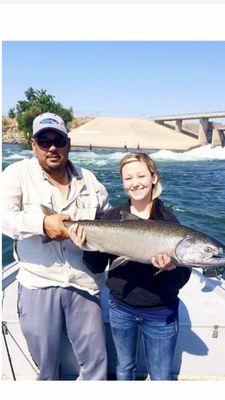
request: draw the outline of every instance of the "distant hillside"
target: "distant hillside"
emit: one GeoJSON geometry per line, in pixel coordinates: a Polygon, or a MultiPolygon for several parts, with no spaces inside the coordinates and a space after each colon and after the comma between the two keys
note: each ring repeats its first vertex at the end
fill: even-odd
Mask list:
{"type": "MultiPolygon", "coordinates": [[[[20,144],[26,143],[23,133],[23,132],[18,129],[18,125],[16,119],[17,118],[2,117],[2,142],[5,143],[16,143],[20,144]]],[[[93,117],[75,117],[68,125],[67,127],[69,131],[76,128],[93,119],[93,117]]]]}
{"type": "Polygon", "coordinates": [[[15,118],[3,117],[2,118],[2,142],[5,143],[25,143],[25,139],[22,131],[19,131],[17,122],[15,118]]]}

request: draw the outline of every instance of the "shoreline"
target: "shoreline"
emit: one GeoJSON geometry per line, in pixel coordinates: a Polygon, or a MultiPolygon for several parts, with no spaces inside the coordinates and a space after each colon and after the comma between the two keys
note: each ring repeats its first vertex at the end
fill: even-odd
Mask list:
{"type": "Polygon", "coordinates": [[[127,147],[127,148],[115,146],[92,146],[92,148],[86,145],[81,145],[75,146],[77,145],[71,145],[71,149],[86,149],[91,151],[98,150],[112,150],[126,152],[132,151],[132,152],[136,151],[137,152],[152,152],[164,150],[167,151],[172,151],[178,153],[182,153],[185,151],[191,150],[195,148],[202,147],[200,146],[192,146],[194,147],[187,149],[189,150],[184,150],[169,148],[148,148],[143,147],[138,149],[135,147],[127,147]]]}

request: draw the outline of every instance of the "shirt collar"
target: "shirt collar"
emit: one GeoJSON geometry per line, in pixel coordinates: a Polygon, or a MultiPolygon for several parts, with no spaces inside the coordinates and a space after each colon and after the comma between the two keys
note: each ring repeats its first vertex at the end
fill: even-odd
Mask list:
{"type": "MultiPolygon", "coordinates": [[[[74,175],[75,179],[81,180],[83,179],[81,171],[82,170],[78,167],[77,169],[70,160],[68,160],[66,165],[69,175],[70,181],[74,175]]],[[[36,161],[41,175],[44,180],[48,179],[45,172],[41,166],[38,160],[39,159],[35,159],[36,161]]]]}
{"type": "Polygon", "coordinates": [[[79,167],[75,167],[73,163],[69,160],[68,160],[66,165],[68,169],[69,174],[71,174],[77,179],[83,179],[81,172],[81,169],[79,167]]]}

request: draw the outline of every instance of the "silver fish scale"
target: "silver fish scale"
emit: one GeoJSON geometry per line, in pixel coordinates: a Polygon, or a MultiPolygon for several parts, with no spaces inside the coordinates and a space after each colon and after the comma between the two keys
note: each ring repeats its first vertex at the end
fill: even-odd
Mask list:
{"type": "Polygon", "coordinates": [[[126,221],[78,221],[83,226],[86,233],[86,237],[87,241],[95,244],[97,250],[103,251],[121,256],[121,255],[140,262],[146,263],[150,263],[150,258],[157,255],[160,253],[166,253],[173,257],[176,246],[183,238],[189,229],[176,225],[168,223],[164,223],[160,224],[153,221],[134,220],[130,220],[126,221]]]}
{"type": "MultiPolygon", "coordinates": [[[[177,259],[180,265],[192,266],[199,267],[207,266],[215,267],[221,265],[225,265],[225,247],[215,239],[211,238],[203,233],[188,227],[164,221],[152,221],[138,219],[134,220],[115,221],[99,220],[95,221],[89,220],[80,220],[75,222],[84,227],[88,248],[93,251],[97,250],[104,252],[126,257],[132,260],[144,263],[149,263],[152,257],[163,253],[168,255],[177,259]],[[207,246],[211,246],[212,251],[210,256],[207,252],[207,246]],[[213,256],[219,254],[223,254],[222,258],[214,258],[213,256]]],[[[69,221],[64,223],[68,227],[76,221],[69,221]]]]}

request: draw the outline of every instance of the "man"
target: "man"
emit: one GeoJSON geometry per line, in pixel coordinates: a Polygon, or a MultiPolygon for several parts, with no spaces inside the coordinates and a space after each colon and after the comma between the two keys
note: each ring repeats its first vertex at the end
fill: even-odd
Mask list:
{"type": "Polygon", "coordinates": [[[92,274],[82,261],[82,250],[72,242],[63,224],[64,220],[94,219],[98,213],[104,212],[110,208],[107,191],[90,171],[73,165],[69,160],[70,142],[64,122],[59,116],[45,112],[34,119],[33,126],[32,148],[36,157],[17,162],[7,167],[3,173],[3,232],[15,240],[15,255],[20,267],[17,277],[19,282],[18,297],[18,309],[22,331],[26,339],[29,350],[40,371],[37,380],[59,380],[58,374],[60,342],[62,335],[62,328],[66,330],[80,366],[79,380],[106,380],[107,363],[103,324],[98,294],[103,280],[102,274],[92,274]],[[43,216],[40,205],[44,205],[57,213],[53,215],[43,216]],[[44,234],[53,240],[43,243],[44,234]]]}

